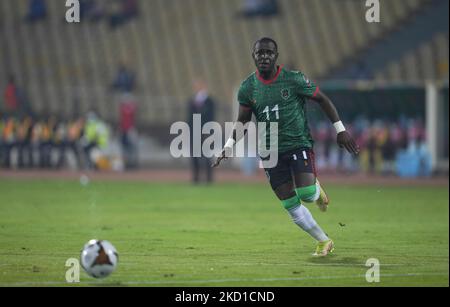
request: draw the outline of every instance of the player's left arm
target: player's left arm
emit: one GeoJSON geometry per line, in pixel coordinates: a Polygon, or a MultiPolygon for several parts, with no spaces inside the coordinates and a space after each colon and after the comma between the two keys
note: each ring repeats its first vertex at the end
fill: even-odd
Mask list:
{"type": "Polygon", "coordinates": [[[349,152],[355,155],[359,154],[360,150],[358,146],[350,134],[345,128],[341,120],[338,112],[335,106],[331,100],[322,92],[318,89],[311,99],[317,102],[321,107],[327,116],[331,121],[336,129],[337,133],[337,142],[340,147],[345,149],[349,152]]]}

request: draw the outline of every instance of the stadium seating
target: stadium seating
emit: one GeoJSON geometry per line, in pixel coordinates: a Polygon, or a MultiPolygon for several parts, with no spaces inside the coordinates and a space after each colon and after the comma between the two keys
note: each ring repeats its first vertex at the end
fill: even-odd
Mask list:
{"type": "MultiPolygon", "coordinates": [[[[139,121],[158,125],[184,119],[185,101],[191,93],[191,84],[197,77],[208,80],[211,91],[221,103],[219,114],[230,114],[234,91],[241,80],[254,70],[250,55],[252,43],[261,36],[271,36],[278,40],[281,52],[279,61],[308,72],[311,78],[325,78],[330,71],[349,60],[362,49],[415,14],[431,0],[384,1],[382,7],[382,22],[378,25],[366,23],[364,1],[352,0],[331,1],[327,0],[280,0],[281,14],[275,17],[246,19],[238,15],[242,5],[242,0],[213,1],[209,0],[156,0],[139,2],[140,17],[114,30],[104,21],[93,23],[86,21],[79,24],[67,24],[64,19],[66,8],[61,0],[48,0],[48,19],[30,25],[24,22],[28,2],[24,0],[12,1],[0,1],[0,11],[6,12],[0,26],[1,61],[6,64],[5,71],[14,73],[19,84],[25,87],[36,111],[68,115],[76,111],[82,113],[94,106],[107,120],[117,121],[117,95],[108,90],[120,62],[126,62],[137,74],[138,87],[135,94],[140,107],[139,121]]],[[[386,69],[378,74],[376,78],[401,79],[418,79],[442,76],[449,69],[444,60],[448,50],[448,35],[434,37],[432,42],[415,51],[399,63],[390,63],[386,69]],[[417,67],[417,71],[402,72],[412,66],[417,67]],[[430,54],[439,56],[430,58],[430,54]]],[[[6,84],[6,74],[0,76],[0,84],[6,84]]],[[[229,120],[232,116],[226,115],[222,120],[229,120]]]]}
{"type": "Polygon", "coordinates": [[[402,58],[400,61],[396,61],[388,64],[388,66],[377,74],[376,75],[376,79],[380,81],[387,80],[399,82],[419,82],[423,80],[433,81],[442,80],[448,80],[449,74],[448,51],[449,50],[448,43],[448,34],[438,34],[433,37],[431,41],[424,44],[417,50],[413,50],[402,58]]]}

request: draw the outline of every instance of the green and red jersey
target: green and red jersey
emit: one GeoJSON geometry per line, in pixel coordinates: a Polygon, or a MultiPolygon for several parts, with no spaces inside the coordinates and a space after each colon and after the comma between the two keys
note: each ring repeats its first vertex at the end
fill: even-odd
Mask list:
{"type": "Polygon", "coordinates": [[[265,122],[268,128],[271,122],[278,122],[278,152],[282,153],[293,149],[302,148],[312,148],[314,143],[309,128],[306,113],[306,103],[308,99],[314,97],[319,92],[319,88],[301,72],[297,71],[290,71],[279,66],[276,76],[271,80],[265,80],[259,75],[258,71],[249,76],[241,85],[238,95],[238,101],[240,105],[250,108],[254,114],[258,122],[265,122]]]}

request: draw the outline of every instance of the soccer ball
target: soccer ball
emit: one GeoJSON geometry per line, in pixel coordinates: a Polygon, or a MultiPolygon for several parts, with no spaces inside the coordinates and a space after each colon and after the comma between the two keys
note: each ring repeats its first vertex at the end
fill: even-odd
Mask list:
{"type": "Polygon", "coordinates": [[[81,253],[81,265],[87,274],[95,278],[104,278],[108,276],[115,271],[118,261],[118,254],[116,249],[110,242],[103,240],[90,240],[84,247],[81,253]]]}

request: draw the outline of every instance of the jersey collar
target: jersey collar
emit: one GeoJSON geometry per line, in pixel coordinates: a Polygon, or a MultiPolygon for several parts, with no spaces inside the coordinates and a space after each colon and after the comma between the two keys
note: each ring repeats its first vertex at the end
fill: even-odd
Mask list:
{"type": "Polygon", "coordinates": [[[266,80],[261,77],[259,72],[260,71],[256,70],[256,75],[258,80],[264,84],[267,85],[269,85],[275,82],[278,78],[283,68],[283,65],[279,66],[278,65],[278,69],[276,75],[270,80],[266,80]]]}

